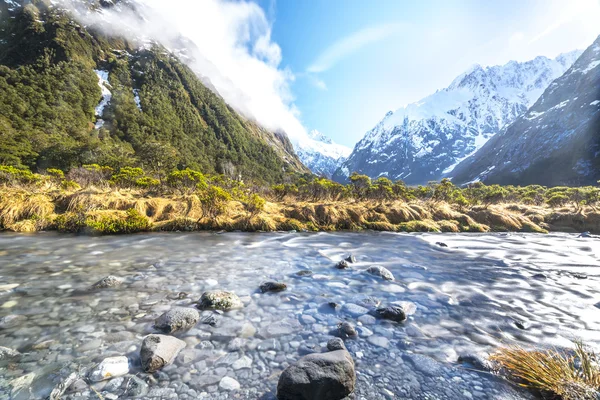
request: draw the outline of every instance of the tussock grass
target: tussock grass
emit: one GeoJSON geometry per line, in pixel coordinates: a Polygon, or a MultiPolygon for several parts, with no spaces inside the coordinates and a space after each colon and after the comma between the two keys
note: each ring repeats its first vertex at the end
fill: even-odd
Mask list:
{"type": "Polygon", "coordinates": [[[508,372],[510,377],[516,380],[520,385],[556,395],[565,400],[596,400],[600,394],[600,368],[598,356],[591,350],[585,347],[582,342],[576,341],[572,352],[553,350],[528,350],[521,347],[509,347],[501,349],[491,356],[491,360],[497,363],[508,372]]]}

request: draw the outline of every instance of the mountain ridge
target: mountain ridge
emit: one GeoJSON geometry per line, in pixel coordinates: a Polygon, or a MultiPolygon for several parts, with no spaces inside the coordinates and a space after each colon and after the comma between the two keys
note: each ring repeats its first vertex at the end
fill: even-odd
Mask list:
{"type": "Polygon", "coordinates": [[[442,89],[416,102],[389,113],[356,144],[351,155],[334,174],[334,180],[346,181],[351,172],[356,171],[373,177],[385,176],[393,180],[401,179],[410,184],[422,184],[432,180],[438,180],[460,162],[470,156],[502,128],[524,113],[552,80],[561,75],[580,54],[579,50],[558,55],[555,59],[539,56],[527,62],[511,61],[501,66],[483,67],[476,64],[455,78],[447,88],[442,89]]]}

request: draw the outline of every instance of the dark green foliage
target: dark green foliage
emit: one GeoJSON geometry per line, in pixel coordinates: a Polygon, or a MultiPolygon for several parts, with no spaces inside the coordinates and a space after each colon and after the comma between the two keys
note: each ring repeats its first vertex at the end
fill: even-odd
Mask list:
{"type": "Polygon", "coordinates": [[[0,164],[29,167],[33,170],[57,168],[67,171],[85,164],[107,165],[115,169],[134,166],[142,167],[154,178],[163,179],[169,171],[188,167],[211,174],[225,174],[232,178],[271,183],[282,180],[285,169],[294,170],[281,157],[283,147],[275,149],[264,140],[274,136],[241,117],[201,83],[194,73],[163,49],[141,50],[130,48],[120,39],[108,38],[79,26],[67,13],[50,7],[44,2],[35,2],[14,13],[13,18],[1,17],[4,30],[0,30],[0,164]],[[108,71],[112,97],[102,116],[105,126],[94,130],[95,110],[102,96],[94,69],[108,71]],[[140,94],[141,109],[135,104],[134,93],[140,94]]]}
{"type": "Polygon", "coordinates": [[[125,234],[141,232],[150,230],[151,224],[147,217],[141,214],[135,209],[132,208],[126,211],[126,215],[124,218],[118,215],[103,216],[96,220],[87,219],[86,225],[98,233],[107,234],[125,234]]]}
{"type": "Polygon", "coordinates": [[[0,183],[12,185],[21,184],[29,184],[37,182],[41,180],[41,177],[32,173],[32,172],[26,169],[22,169],[16,168],[12,166],[0,165],[0,183]]]}

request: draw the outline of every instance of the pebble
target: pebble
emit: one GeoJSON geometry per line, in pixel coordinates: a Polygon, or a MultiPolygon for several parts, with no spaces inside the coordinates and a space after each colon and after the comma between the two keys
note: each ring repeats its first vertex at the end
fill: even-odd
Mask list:
{"type": "Polygon", "coordinates": [[[219,383],[219,387],[224,390],[231,391],[240,389],[240,383],[236,380],[230,377],[225,376],[221,379],[219,383]]]}

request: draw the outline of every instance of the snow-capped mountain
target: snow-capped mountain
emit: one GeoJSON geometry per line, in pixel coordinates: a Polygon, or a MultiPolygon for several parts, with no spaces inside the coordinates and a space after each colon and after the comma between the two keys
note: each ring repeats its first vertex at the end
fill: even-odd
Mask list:
{"type": "Polygon", "coordinates": [[[356,171],[374,177],[385,176],[393,180],[401,179],[410,184],[420,184],[439,179],[445,174],[450,173],[457,164],[474,153],[503,127],[513,122],[535,102],[552,81],[562,75],[573,63],[582,52],[577,50],[551,59],[541,56],[526,62],[511,61],[503,66],[484,67],[475,65],[459,76],[447,87],[419,101],[387,114],[355,147],[352,153],[336,172],[333,179],[344,182],[350,173],[356,171]]]}
{"type": "Polygon", "coordinates": [[[331,139],[316,130],[312,130],[307,137],[297,141],[295,145],[296,152],[301,161],[315,174],[327,177],[331,177],[339,166],[350,154],[352,150],[346,146],[334,143],[331,139]]]}
{"type": "Polygon", "coordinates": [[[600,35],[564,75],[553,81],[535,104],[523,115],[493,138],[473,156],[459,164],[451,174],[455,183],[464,183],[481,180],[487,183],[517,184],[568,185],[594,185],[600,178],[600,35]]]}

